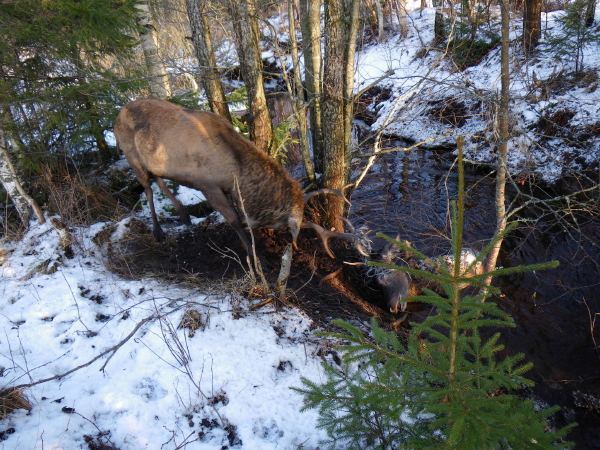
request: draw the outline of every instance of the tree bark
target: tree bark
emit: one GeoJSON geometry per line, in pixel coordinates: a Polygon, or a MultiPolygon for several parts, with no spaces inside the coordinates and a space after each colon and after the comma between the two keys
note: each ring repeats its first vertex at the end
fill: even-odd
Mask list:
{"type": "Polygon", "coordinates": [[[229,109],[226,100],[219,72],[216,67],[216,59],[214,54],[211,34],[207,11],[207,0],[186,0],[187,13],[189,18],[192,36],[192,41],[199,64],[199,67],[197,79],[202,85],[206,95],[211,111],[225,118],[230,122],[232,121],[229,109]]]}
{"type": "Polygon", "coordinates": [[[445,33],[443,19],[444,18],[443,13],[443,0],[434,0],[433,4],[435,8],[434,29],[434,45],[438,45],[442,43],[445,39],[445,33]]]}
{"type": "Polygon", "coordinates": [[[20,219],[24,226],[28,229],[32,208],[35,213],[39,223],[43,224],[45,220],[43,213],[35,201],[24,190],[12,163],[10,159],[10,155],[8,149],[8,143],[4,130],[0,130],[0,182],[7,194],[11,199],[16,209],[20,219]]]}
{"type": "Polygon", "coordinates": [[[523,45],[525,54],[530,54],[539,43],[541,36],[541,18],[542,0],[525,0],[524,5],[523,36],[523,45]]]}
{"type": "MultiPolygon", "coordinates": [[[[509,85],[510,81],[509,60],[509,47],[510,43],[509,36],[510,29],[509,6],[509,0],[501,0],[502,39],[501,56],[501,91],[499,108],[498,113],[498,133],[499,137],[497,149],[498,152],[496,178],[495,208],[496,210],[496,222],[495,237],[501,234],[506,230],[507,220],[505,197],[507,170],[506,166],[507,154],[507,145],[510,137],[509,130],[509,106],[510,96],[509,85]]],[[[485,271],[490,272],[495,269],[502,242],[501,238],[492,249],[488,255],[485,265],[485,271]]],[[[488,277],[485,282],[487,284],[491,283],[492,277],[488,277]]]]}
{"type": "MultiPolygon", "coordinates": [[[[324,186],[334,189],[341,189],[346,185],[348,170],[348,161],[350,154],[353,76],[353,68],[358,16],[358,0],[325,0],[325,47],[323,113],[323,123],[325,154],[324,167],[324,186]]],[[[328,196],[326,206],[326,213],[325,222],[327,226],[342,230],[343,226],[339,218],[344,215],[344,200],[336,196],[328,196]]]]}
{"type": "Polygon", "coordinates": [[[400,34],[403,38],[407,37],[409,28],[408,24],[407,15],[406,4],[406,0],[396,0],[394,3],[397,11],[397,15],[399,24],[399,30],[400,34]]]}
{"type": "Polygon", "coordinates": [[[167,74],[163,63],[159,54],[157,32],[153,16],[149,5],[147,1],[142,1],[137,6],[137,23],[142,29],[140,36],[140,40],[144,54],[149,78],[150,96],[161,99],[165,99],[171,96],[171,90],[167,74]]]}
{"type": "Polygon", "coordinates": [[[260,39],[256,0],[229,0],[230,12],[233,19],[233,26],[236,37],[236,48],[243,79],[247,88],[250,118],[249,126],[251,139],[257,147],[263,150],[272,158],[276,157],[277,147],[274,135],[271,116],[267,106],[262,71],[263,70],[260,46],[260,39]]]}
{"type": "Polygon", "coordinates": [[[306,172],[308,178],[311,183],[316,181],[313,166],[310,155],[310,149],[308,135],[308,126],[303,93],[303,87],[301,77],[298,49],[296,38],[296,30],[294,16],[294,0],[288,0],[288,16],[290,43],[293,66],[294,79],[292,84],[293,88],[292,104],[298,125],[301,151],[306,172]]]}
{"type": "Polygon", "coordinates": [[[320,13],[321,5],[321,0],[300,0],[300,16],[305,72],[305,82],[308,99],[311,137],[315,170],[319,173],[323,173],[324,159],[322,115],[321,105],[322,101],[322,66],[320,13]]]}
{"type": "Polygon", "coordinates": [[[383,8],[381,4],[380,0],[374,0],[374,3],[376,12],[378,27],[378,43],[379,43],[383,42],[385,38],[384,23],[384,19],[383,8]]]}
{"type": "Polygon", "coordinates": [[[585,24],[587,28],[591,27],[594,23],[596,6],[597,0],[588,0],[587,4],[586,13],[585,24]]]}

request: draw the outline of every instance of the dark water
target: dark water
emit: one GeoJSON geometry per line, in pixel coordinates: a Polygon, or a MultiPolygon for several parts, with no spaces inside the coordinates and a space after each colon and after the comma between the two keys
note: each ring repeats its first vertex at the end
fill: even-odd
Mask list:
{"type": "MultiPolygon", "coordinates": [[[[574,395],[577,391],[600,398],[600,281],[599,273],[600,255],[600,221],[596,219],[586,222],[579,220],[580,229],[567,233],[557,227],[552,228],[542,221],[532,227],[525,222],[505,240],[499,264],[506,267],[555,260],[560,262],[560,268],[496,279],[494,283],[502,289],[504,296],[493,299],[516,320],[516,328],[502,330],[507,354],[523,352],[535,367],[527,376],[537,383],[532,394],[547,406],[557,404],[563,409],[555,416],[556,426],[575,421],[580,425],[568,437],[577,442],[577,449],[600,449],[600,412],[581,403],[576,404],[574,395]]],[[[381,157],[353,194],[350,219],[357,227],[365,223],[370,229],[394,236],[399,232],[402,239],[407,239],[418,249],[431,255],[445,254],[450,248],[449,198],[456,198],[457,176],[450,158],[427,151],[414,151],[381,157]]],[[[479,250],[492,237],[495,221],[494,200],[494,185],[492,177],[467,172],[467,183],[464,245],[479,250]]]]}

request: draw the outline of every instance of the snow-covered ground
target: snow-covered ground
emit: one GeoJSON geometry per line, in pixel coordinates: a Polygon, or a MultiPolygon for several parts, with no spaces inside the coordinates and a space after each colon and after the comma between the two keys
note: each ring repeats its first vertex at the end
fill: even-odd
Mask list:
{"type": "MultiPolygon", "coordinates": [[[[370,129],[383,135],[400,137],[417,143],[429,140],[424,146],[453,145],[458,134],[465,136],[466,157],[475,162],[493,164],[495,160],[493,110],[500,93],[500,46],[495,47],[478,65],[461,70],[441,50],[429,48],[433,38],[434,9],[417,10],[416,1],[409,15],[409,33],[406,39],[394,34],[378,45],[371,44],[357,54],[355,91],[359,92],[390,71],[394,73],[378,83],[378,87],[390,90],[389,99],[370,106],[370,110],[377,118],[370,129]],[[454,127],[446,120],[439,120],[442,109],[458,107],[459,127],[454,127]]],[[[549,183],[600,160],[600,92],[597,75],[600,68],[600,39],[583,48],[583,66],[589,77],[574,77],[575,55],[559,55],[544,46],[550,36],[558,36],[564,30],[558,19],[564,16],[565,11],[554,11],[542,16],[543,34],[539,52],[527,60],[521,50],[522,21],[515,15],[510,26],[511,51],[510,122],[512,137],[509,143],[509,168],[513,175],[534,173],[549,183]],[[571,116],[563,133],[553,133],[538,124],[544,119],[560,121],[557,117],[571,116]]],[[[491,26],[483,25],[482,30],[500,35],[497,9],[496,17],[490,21],[491,26]]]]}
{"type": "MultiPolygon", "coordinates": [[[[189,441],[188,448],[217,449],[232,447],[252,449],[315,448],[324,436],[316,427],[316,411],[300,413],[302,398],[289,387],[301,385],[300,376],[319,381],[322,374],[316,343],[310,331],[311,321],[297,310],[276,311],[267,306],[251,313],[245,300],[233,299],[227,295],[207,296],[195,290],[153,280],[123,280],[105,269],[102,249],[91,240],[106,224],[75,230],[74,258],[68,259],[63,253],[56,230],[48,222],[44,225],[34,225],[19,243],[4,244],[0,276],[0,361],[4,387],[26,384],[63,374],[82,366],[66,376],[36,385],[25,390],[34,407],[30,412],[19,410],[3,421],[1,432],[14,427],[14,433],[5,433],[1,447],[7,449],[65,449],[88,448],[83,437],[103,435],[103,443],[111,442],[119,449],[173,449],[189,441]],[[190,329],[178,328],[186,310],[195,309],[202,326],[189,338],[190,329]],[[241,301],[241,309],[234,313],[232,304],[241,301]]],[[[118,224],[112,236],[116,240],[128,226],[126,220],[118,224]]]]}

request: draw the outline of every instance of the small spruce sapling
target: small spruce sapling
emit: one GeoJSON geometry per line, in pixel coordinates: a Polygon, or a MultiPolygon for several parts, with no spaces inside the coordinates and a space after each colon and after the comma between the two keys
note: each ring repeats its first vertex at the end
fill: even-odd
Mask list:
{"type": "Polygon", "coordinates": [[[547,32],[543,46],[543,49],[554,55],[557,60],[572,59],[575,64],[575,72],[582,72],[584,68],[584,49],[589,46],[597,43],[600,38],[600,34],[595,28],[586,26],[586,10],[589,3],[585,0],[576,0],[566,5],[565,14],[556,19],[560,25],[559,32],[552,34],[547,32]]]}

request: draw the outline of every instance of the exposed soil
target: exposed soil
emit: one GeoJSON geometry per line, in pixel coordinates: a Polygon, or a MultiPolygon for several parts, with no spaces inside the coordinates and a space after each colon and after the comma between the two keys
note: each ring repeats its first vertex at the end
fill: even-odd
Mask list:
{"type": "MultiPolygon", "coordinates": [[[[358,253],[348,243],[330,242],[330,246],[336,257],[332,259],[324,251],[320,241],[310,230],[306,230],[298,237],[298,249],[294,251],[291,273],[287,286],[289,302],[305,311],[319,326],[329,329],[331,320],[340,318],[365,327],[373,316],[384,326],[400,332],[399,317],[386,311],[379,286],[364,279],[362,267],[344,264],[344,262],[359,262],[358,253]]],[[[131,277],[153,276],[168,279],[174,282],[192,282],[196,285],[209,285],[242,278],[246,271],[245,252],[237,235],[232,228],[224,224],[193,229],[169,238],[162,244],[156,243],[148,227],[141,222],[132,221],[132,233],[126,238],[124,251],[111,251],[111,268],[122,276],[131,277]],[[238,259],[245,260],[241,264],[238,259]]],[[[257,248],[263,261],[267,281],[274,285],[277,279],[281,262],[280,258],[290,240],[289,233],[270,230],[257,230],[255,234],[257,248]]]]}

